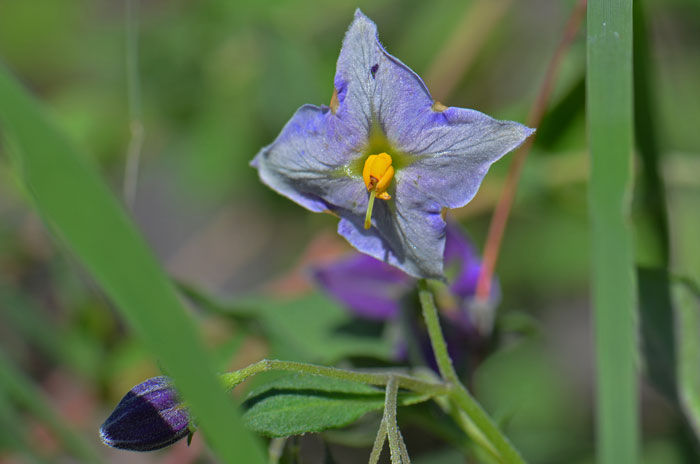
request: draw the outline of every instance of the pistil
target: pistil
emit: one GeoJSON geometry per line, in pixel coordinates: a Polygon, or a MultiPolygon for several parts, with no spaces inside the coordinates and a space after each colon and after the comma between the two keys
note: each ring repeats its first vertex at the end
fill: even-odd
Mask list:
{"type": "Polygon", "coordinates": [[[370,192],[370,195],[366,212],[364,227],[365,229],[369,229],[371,226],[371,218],[373,209],[374,201],[376,197],[376,189],[372,189],[370,192]]]}

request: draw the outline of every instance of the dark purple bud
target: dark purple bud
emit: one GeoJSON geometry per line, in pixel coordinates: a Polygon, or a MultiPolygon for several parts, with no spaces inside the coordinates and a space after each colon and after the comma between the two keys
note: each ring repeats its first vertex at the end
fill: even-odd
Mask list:
{"type": "Polygon", "coordinates": [[[101,427],[100,432],[101,439],[106,445],[117,448],[135,451],[149,451],[159,449],[170,445],[189,434],[189,414],[186,408],[180,400],[170,378],[163,376],[159,376],[148,380],[136,386],[124,396],[112,413],[101,427]]]}

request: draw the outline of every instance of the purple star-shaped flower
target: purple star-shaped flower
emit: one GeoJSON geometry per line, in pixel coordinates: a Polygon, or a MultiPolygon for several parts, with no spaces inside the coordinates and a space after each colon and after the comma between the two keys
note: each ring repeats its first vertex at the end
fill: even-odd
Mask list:
{"type": "Polygon", "coordinates": [[[261,180],[273,189],[314,212],[330,211],[341,217],[337,231],[360,251],[392,265],[417,278],[443,278],[443,253],[445,245],[445,222],[441,215],[443,208],[462,207],[472,199],[492,163],[518,146],[533,132],[517,122],[499,121],[474,110],[445,106],[433,100],[420,77],[400,61],[386,52],[378,40],[376,25],[357,9],[354,20],[346,34],[338,61],[334,84],[335,90],[329,106],[302,105],[274,142],[260,151],[251,164],[258,169],[261,180]]]}

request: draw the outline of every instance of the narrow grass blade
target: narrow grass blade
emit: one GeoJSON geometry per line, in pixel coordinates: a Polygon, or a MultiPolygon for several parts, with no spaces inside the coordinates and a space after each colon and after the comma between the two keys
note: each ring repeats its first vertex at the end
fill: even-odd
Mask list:
{"type": "Polygon", "coordinates": [[[135,330],[161,362],[188,403],[209,443],[222,461],[232,463],[263,463],[264,455],[260,446],[244,428],[234,405],[226,396],[213,372],[213,365],[173,286],[155,259],[145,242],[105,184],[90,165],[77,153],[66,139],[45,117],[37,104],[4,68],[0,67],[0,120],[15,149],[11,157],[18,175],[30,193],[37,210],[52,230],[78,257],[135,330]]]}
{"type": "Polygon", "coordinates": [[[632,101],[632,0],[591,0],[588,4],[587,27],[587,104],[591,162],[591,175],[589,196],[592,231],[592,281],[597,369],[597,453],[601,464],[634,464],[639,462],[638,455],[639,432],[638,427],[637,326],[632,236],[629,223],[632,163],[633,120],[632,101]]]}

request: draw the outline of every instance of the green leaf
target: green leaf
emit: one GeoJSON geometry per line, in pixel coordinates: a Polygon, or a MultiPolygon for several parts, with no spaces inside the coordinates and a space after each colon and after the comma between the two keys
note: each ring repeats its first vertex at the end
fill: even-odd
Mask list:
{"type": "Polygon", "coordinates": [[[591,172],[589,196],[591,224],[592,266],[591,273],[597,372],[597,455],[601,464],[637,463],[639,443],[639,397],[637,377],[637,319],[635,311],[635,282],[632,233],[630,226],[630,209],[633,140],[632,75],[632,0],[590,0],[588,4],[587,25],[587,108],[591,163],[591,172]]]}
{"type": "Polygon", "coordinates": [[[219,384],[210,359],[174,288],[143,239],[93,167],[88,164],[45,116],[39,106],[4,68],[0,66],[0,122],[11,143],[11,158],[16,172],[30,194],[38,212],[63,244],[75,254],[174,379],[178,389],[190,405],[207,440],[222,461],[232,463],[260,463],[264,461],[262,449],[244,428],[236,409],[219,384]]]}
{"type": "MultiPolygon", "coordinates": [[[[250,394],[244,404],[247,409],[243,416],[246,425],[258,433],[271,437],[282,437],[310,432],[314,433],[328,429],[349,425],[371,411],[384,409],[385,393],[383,389],[359,383],[305,374],[295,374],[272,380],[250,394]]],[[[427,396],[414,393],[399,393],[398,404],[404,406],[428,400],[427,396]]]]}
{"type": "Polygon", "coordinates": [[[274,355],[283,358],[325,364],[332,364],[344,358],[352,356],[367,356],[386,360],[391,359],[393,352],[392,343],[374,330],[381,325],[354,323],[348,313],[331,300],[318,292],[295,300],[283,301],[269,301],[261,307],[261,319],[272,346],[274,355]]]}

